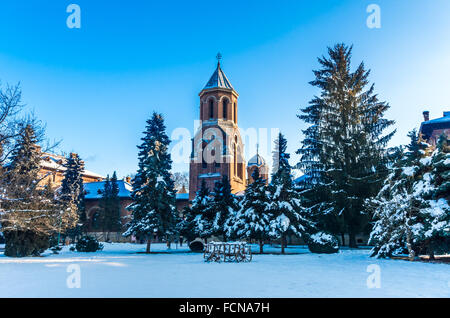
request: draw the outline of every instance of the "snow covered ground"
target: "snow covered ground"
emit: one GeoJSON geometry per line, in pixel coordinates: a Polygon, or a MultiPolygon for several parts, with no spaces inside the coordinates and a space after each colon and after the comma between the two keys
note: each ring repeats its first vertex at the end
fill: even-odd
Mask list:
{"type": "MultiPolygon", "coordinates": [[[[303,247],[288,248],[289,255],[254,255],[252,263],[205,263],[201,254],[189,253],[186,247],[175,249],[174,244],[171,251],[167,254],[165,245],[153,244],[151,250],[161,252],[149,255],[136,253],[146,250],[144,245],[122,244],[106,244],[104,251],[96,253],[84,253],[70,252],[66,247],[60,255],[45,254],[44,257],[34,257],[19,259],[7,258],[0,253],[0,297],[450,297],[450,265],[395,260],[380,260],[369,258],[369,250],[344,250],[334,255],[323,255],[311,254],[303,247]],[[381,288],[368,289],[366,280],[373,273],[367,272],[367,267],[372,264],[379,265],[381,288]],[[79,265],[81,287],[68,289],[66,280],[74,273],[67,270],[75,268],[71,264],[79,265]]],[[[267,251],[280,251],[272,247],[266,246],[267,251]]]]}

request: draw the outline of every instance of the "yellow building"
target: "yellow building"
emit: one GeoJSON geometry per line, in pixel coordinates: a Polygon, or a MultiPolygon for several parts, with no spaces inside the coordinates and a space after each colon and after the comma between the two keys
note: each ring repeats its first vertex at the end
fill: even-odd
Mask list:
{"type": "MultiPolygon", "coordinates": [[[[39,178],[41,179],[40,185],[46,185],[50,181],[53,188],[56,188],[60,186],[64,177],[64,171],[67,169],[63,166],[67,159],[63,156],[47,153],[42,153],[42,159],[40,163],[41,169],[39,174],[39,178]]],[[[91,171],[85,170],[82,177],[84,183],[96,182],[103,181],[104,177],[91,171]]],[[[71,153],[70,155],[75,155],[71,153]]]]}

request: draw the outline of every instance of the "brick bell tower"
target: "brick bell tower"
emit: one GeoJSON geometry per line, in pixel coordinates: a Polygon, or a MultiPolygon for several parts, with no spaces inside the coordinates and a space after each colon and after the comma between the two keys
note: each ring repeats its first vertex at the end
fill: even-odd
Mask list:
{"type": "Polygon", "coordinates": [[[189,199],[193,200],[204,179],[209,189],[213,190],[216,182],[222,179],[225,174],[230,181],[232,192],[236,193],[246,189],[246,163],[244,157],[244,148],[238,126],[238,95],[222,70],[220,62],[221,55],[217,54],[218,63],[216,69],[206,85],[199,94],[200,100],[200,124],[192,143],[192,149],[190,161],[190,180],[189,199]]]}

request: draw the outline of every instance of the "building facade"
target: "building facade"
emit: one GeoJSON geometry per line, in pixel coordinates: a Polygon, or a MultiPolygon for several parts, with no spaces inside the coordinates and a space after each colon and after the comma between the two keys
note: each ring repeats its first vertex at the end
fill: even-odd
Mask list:
{"type": "Polygon", "coordinates": [[[221,68],[219,60],[216,69],[208,82],[199,95],[200,99],[200,125],[192,141],[192,149],[190,163],[189,199],[193,200],[204,179],[209,190],[213,190],[216,182],[227,176],[230,181],[232,192],[237,193],[245,190],[247,181],[246,176],[246,164],[244,156],[244,145],[242,141],[238,125],[238,94],[229,81],[221,68]]]}
{"type": "MultiPolygon", "coordinates": [[[[64,165],[67,159],[63,156],[47,153],[42,153],[40,165],[40,169],[39,176],[40,180],[40,185],[47,185],[49,180],[53,188],[57,188],[61,186],[62,181],[64,178],[64,173],[66,169],[64,165]]],[[[100,175],[90,171],[84,170],[82,177],[84,183],[97,182],[101,181],[105,178],[100,175]]],[[[71,153],[70,155],[75,155],[71,153]]]]}
{"type": "Polygon", "coordinates": [[[248,185],[253,184],[254,180],[252,176],[257,167],[258,168],[260,177],[266,181],[266,185],[268,184],[269,178],[269,168],[264,158],[257,153],[257,154],[248,161],[247,167],[248,185]]]}
{"type": "Polygon", "coordinates": [[[450,139],[450,111],[443,111],[443,117],[430,120],[430,115],[429,111],[423,111],[424,120],[421,125],[420,130],[423,139],[433,146],[435,146],[441,135],[444,134],[447,136],[447,139],[450,139]]]}

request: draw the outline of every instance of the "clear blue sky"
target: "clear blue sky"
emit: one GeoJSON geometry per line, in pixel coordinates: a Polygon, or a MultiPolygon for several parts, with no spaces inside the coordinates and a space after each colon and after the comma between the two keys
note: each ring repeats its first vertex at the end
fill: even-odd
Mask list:
{"type": "MultiPolygon", "coordinates": [[[[442,116],[442,111],[450,109],[450,0],[419,1],[407,0],[367,1],[363,0],[273,1],[186,1],[17,0],[0,2],[0,78],[3,83],[22,82],[24,100],[40,119],[47,123],[47,134],[50,139],[62,139],[61,151],[76,151],[86,160],[88,169],[106,175],[116,169],[121,177],[136,171],[138,144],[147,119],[154,109],[165,114],[169,135],[177,127],[193,128],[193,121],[198,118],[198,94],[214,71],[216,53],[221,51],[223,69],[240,95],[239,122],[241,127],[281,128],[288,138],[290,152],[294,152],[300,144],[303,124],[295,115],[318,91],[307,83],[314,78],[311,70],[318,68],[317,57],[326,53],[326,47],[341,42],[354,45],[354,64],[363,61],[372,70],[371,77],[381,98],[389,102],[392,107],[387,116],[397,121],[398,132],[391,144],[406,143],[406,132],[420,124],[423,109],[430,110],[432,118],[442,116]],[[82,26],[79,30],[66,28],[66,8],[71,2],[81,6],[82,26]],[[381,7],[382,29],[369,29],[366,25],[366,7],[373,2],[381,7]]],[[[175,170],[187,170],[187,164],[177,164],[175,170]]]]}

